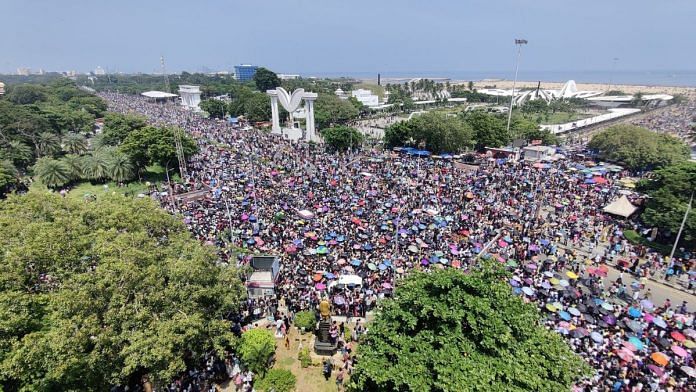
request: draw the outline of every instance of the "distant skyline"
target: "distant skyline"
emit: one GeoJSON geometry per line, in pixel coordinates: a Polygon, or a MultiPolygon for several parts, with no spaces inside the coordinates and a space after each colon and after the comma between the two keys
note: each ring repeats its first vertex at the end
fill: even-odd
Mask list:
{"type": "Polygon", "coordinates": [[[530,43],[523,48],[520,75],[545,71],[608,71],[612,69],[612,58],[618,58],[615,71],[696,71],[696,54],[694,50],[696,1],[595,0],[573,1],[543,0],[454,1],[432,0],[426,2],[411,0],[348,1],[330,0],[237,1],[123,0],[109,2],[77,0],[4,0],[0,33],[0,72],[13,73],[20,67],[57,71],[74,70],[87,73],[99,66],[110,72],[159,72],[159,56],[164,55],[168,72],[231,71],[235,64],[250,63],[264,66],[280,73],[296,73],[306,75],[403,74],[413,73],[450,74],[483,73],[512,74],[515,52],[513,38],[526,38],[530,43]]]}

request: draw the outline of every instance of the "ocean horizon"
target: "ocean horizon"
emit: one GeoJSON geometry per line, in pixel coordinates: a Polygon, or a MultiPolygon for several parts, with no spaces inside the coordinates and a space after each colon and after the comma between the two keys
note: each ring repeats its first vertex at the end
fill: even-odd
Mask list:
{"type": "MultiPolygon", "coordinates": [[[[696,70],[677,70],[609,71],[528,71],[520,70],[517,80],[524,81],[561,82],[574,80],[578,83],[603,83],[615,85],[635,85],[685,87],[696,87],[696,70]]],[[[511,80],[515,77],[512,71],[402,71],[394,72],[380,71],[382,80],[408,78],[447,78],[451,80],[466,81],[479,81],[487,79],[500,80],[511,80]]],[[[362,79],[377,79],[377,72],[321,72],[302,74],[302,76],[329,77],[350,77],[362,79]]]]}

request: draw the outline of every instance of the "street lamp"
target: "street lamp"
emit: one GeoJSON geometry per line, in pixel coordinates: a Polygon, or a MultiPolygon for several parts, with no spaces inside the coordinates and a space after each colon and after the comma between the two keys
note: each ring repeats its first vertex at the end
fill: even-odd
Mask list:
{"type": "Polygon", "coordinates": [[[509,110],[508,115],[507,126],[506,130],[509,135],[511,119],[513,103],[515,96],[515,87],[517,79],[522,46],[529,42],[525,39],[515,39],[515,44],[518,48],[516,61],[515,72],[512,89],[512,94],[510,100],[509,110]]]}
{"type": "Polygon", "coordinates": [[[619,58],[614,57],[616,58],[613,58],[612,66],[609,83],[608,90],[611,90],[613,83],[613,79],[616,66],[616,64],[619,59],[619,58]]]}

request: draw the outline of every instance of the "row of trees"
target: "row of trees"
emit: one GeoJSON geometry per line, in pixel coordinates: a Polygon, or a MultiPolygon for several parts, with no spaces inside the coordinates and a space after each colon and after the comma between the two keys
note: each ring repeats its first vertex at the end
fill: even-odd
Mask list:
{"type": "Polygon", "coordinates": [[[589,148],[596,150],[602,159],[622,164],[629,169],[635,171],[650,170],[664,167],[688,160],[690,155],[689,147],[679,139],[670,135],[655,132],[642,127],[622,124],[610,127],[603,131],[594,135],[588,145],[589,148]]]}
{"type": "Polygon", "coordinates": [[[519,138],[527,140],[541,140],[545,144],[554,144],[558,141],[555,136],[548,131],[541,130],[535,122],[519,117],[515,117],[508,133],[506,127],[506,120],[502,116],[481,111],[472,111],[459,115],[455,115],[438,112],[431,112],[416,116],[408,121],[395,123],[387,128],[385,132],[385,142],[389,147],[409,145],[422,147],[435,152],[458,152],[470,149],[480,150],[486,147],[498,147],[507,145],[514,138],[519,138]]]}
{"type": "Polygon", "coordinates": [[[81,154],[87,150],[88,145],[85,135],[89,135],[93,131],[95,118],[103,116],[107,106],[102,100],[81,90],[70,80],[56,80],[47,85],[18,84],[9,87],[8,92],[0,101],[0,195],[19,185],[20,179],[29,172],[37,159],[44,157],[56,158],[66,154],[81,154]]]}
{"type": "Polygon", "coordinates": [[[92,203],[33,191],[26,195],[10,195],[0,206],[0,379],[0,390],[109,390],[111,386],[137,383],[145,375],[157,385],[171,380],[212,350],[221,353],[234,348],[236,339],[225,316],[236,311],[245,291],[235,266],[218,266],[215,250],[192,239],[184,224],[148,199],[135,199],[117,195],[105,195],[92,203]]]}

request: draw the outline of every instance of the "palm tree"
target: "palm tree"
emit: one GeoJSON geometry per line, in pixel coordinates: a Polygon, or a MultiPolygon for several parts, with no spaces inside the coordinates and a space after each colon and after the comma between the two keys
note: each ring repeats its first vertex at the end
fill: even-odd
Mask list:
{"type": "Polygon", "coordinates": [[[92,180],[101,180],[107,177],[109,165],[109,156],[106,152],[99,150],[100,151],[95,151],[90,155],[83,156],[83,163],[82,170],[85,178],[92,180]]]}
{"type": "Polygon", "coordinates": [[[119,152],[115,152],[111,157],[109,161],[108,176],[113,180],[117,182],[123,182],[133,178],[134,171],[134,167],[132,163],[127,155],[119,152]]]}
{"type": "Polygon", "coordinates": [[[19,178],[19,173],[17,169],[10,160],[2,159],[0,162],[0,195],[5,188],[17,182],[19,178]]]}
{"type": "Polygon", "coordinates": [[[42,183],[51,188],[58,187],[64,185],[70,181],[69,170],[64,163],[52,158],[47,157],[43,157],[38,159],[34,167],[34,173],[42,183]]]}
{"type": "Polygon", "coordinates": [[[35,141],[37,154],[40,156],[52,155],[60,150],[60,140],[58,136],[52,133],[48,132],[43,132],[37,137],[39,138],[35,141]]]}
{"type": "Polygon", "coordinates": [[[73,133],[69,133],[62,139],[63,145],[63,149],[68,152],[72,154],[81,154],[86,151],[88,146],[85,137],[79,134],[73,133]]]}
{"type": "Polygon", "coordinates": [[[69,176],[71,180],[80,180],[83,176],[83,158],[80,156],[72,154],[67,154],[59,160],[68,168],[69,172],[69,176]]]}
{"type": "Polygon", "coordinates": [[[3,150],[3,156],[7,159],[11,160],[13,164],[19,166],[23,166],[32,160],[33,156],[32,148],[26,144],[18,140],[11,140],[7,148],[3,150]]]}

